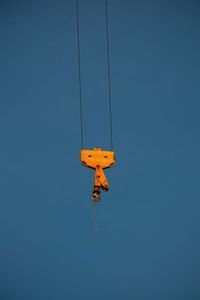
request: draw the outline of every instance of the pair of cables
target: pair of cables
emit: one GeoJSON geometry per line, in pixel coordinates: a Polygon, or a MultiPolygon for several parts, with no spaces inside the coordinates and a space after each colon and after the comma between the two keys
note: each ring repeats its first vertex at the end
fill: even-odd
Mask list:
{"type": "MultiPolygon", "coordinates": [[[[110,139],[111,151],[113,151],[113,145],[112,126],[112,119],[111,100],[111,93],[110,74],[110,69],[109,40],[108,18],[108,2],[109,1],[105,0],[105,9],[106,29],[106,39],[107,57],[107,61],[108,81],[108,93],[109,109],[110,129],[110,139]]],[[[81,69],[80,52],[80,48],[79,27],[79,0],[76,0],[76,9],[77,29],[77,34],[78,54],[78,63],[79,83],[79,88],[80,108],[80,115],[81,135],[81,149],[83,149],[83,122],[82,103],[82,92],[81,73],[81,69]]]]}
{"type": "MultiPolygon", "coordinates": [[[[109,112],[110,133],[110,141],[111,151],[113,151],[113,146],[112,125],[112,120],[111,99],[111,94],[110,73],[110,69],[109,40],[108,18],[108,2],[109,1],[105,0],[105,10],[106,30],[106,39],[107,59],[107,68],[108,78],[107,76],[108,82],[108,92],[109,112]]],[[[81,148],[83,151],[83,144],[84,146],[83,139],[83,123],[82,102],[82,93],[81,72],[81,66],[80,53],[80,49],[79,24],[79,0],[76,0],[76,10],[77,30],[77,35],[78,55],[78,64],[79,84],[79,88],[80,108],[80,116],[81,136],[81,148]]],[[[94,227],[94,231],[98,232],[100,231],[96,223],[95,202],[93,201],[92,207],[92,211],[94,227]]]]}

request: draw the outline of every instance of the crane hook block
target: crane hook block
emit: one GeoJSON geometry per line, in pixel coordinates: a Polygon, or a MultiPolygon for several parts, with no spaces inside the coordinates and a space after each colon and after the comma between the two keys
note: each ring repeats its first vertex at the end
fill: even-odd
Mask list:
{"type": "Polygon", "coordinates": [[[95,182],[93,187],[92,196],[92,200],[96,202],[100,201],[100,196],[101,188],[106,193],[109,189],[109,185],[104,172],[103,169],[109,168],[114,166],[115,164],[114,151],[102,151],[101,148],[95,148],[92,150],[81,150],[81,165],[91,168],[95,170],[95,182]]]}

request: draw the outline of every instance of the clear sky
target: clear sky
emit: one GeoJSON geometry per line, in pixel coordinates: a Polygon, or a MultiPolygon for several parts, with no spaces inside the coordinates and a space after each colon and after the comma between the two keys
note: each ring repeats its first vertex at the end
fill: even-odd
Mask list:
{"type": "MultiPolygon", "coordinates": [[[[200,300],[200,294],[200,155],[200,117],[200,2],[196,0],[179,1],[175,0],[166,1],[146,0],[134,1],[110,0],[109,7],[112,108],[113,112],[113,137],[116,154],[116,167],[106,171],[111,188],[110,192],[102,194],[102,200],[96,207],[97,222],[101,230],[98,234],[92,231],[91,193],[94,177],[93,171],[80,166],[80,127],[75,0],[0,1],[0,245],[0,299],[5,300],[79,300],[107,299],[144,300],[200,300]]],[[[108,87],[107,83],[105,10],[104,1],[80,0],[80,38],[83,87],[83,119],[85,148],[99,147],[109,151],[108,87]]]]}

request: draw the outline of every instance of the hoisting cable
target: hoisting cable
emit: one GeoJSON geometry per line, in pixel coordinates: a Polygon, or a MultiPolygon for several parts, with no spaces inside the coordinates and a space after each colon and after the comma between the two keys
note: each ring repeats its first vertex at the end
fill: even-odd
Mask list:
{"type": "Polygon", "coordinates": [[[77,27],[77,36],[78,52],[78,65],[79,81],[79,89],[80,105],[80,116],[81,132],[81,149],[83,149],[83,125],[82,118],[83,120],[82,115],[82,93],[81,82],[81,78],[80,61],[80,47],[79,30],[79,13],[78,0],[76,0],[76,11],[77,27]]]}
{"type": "Polygon", "coordinates": [[[96,216],[95,207],[95,203],[96,202],[92,201],[93,203],[92,204],[92,208],[93,222],[93,228],[95,232],[100,232],[100,230],[97,224],[96,223],[96,216]]]}
{"type": "Polygon", "coordinates": [[[106,22],[106,36],[107,52],[107,58],[108,74],[108,83],[109,99],[109,105],[110,121],[110,131],[111,147],[112,152],[113,150],[113,145],[112,128],[112,118],[111,101],[111,92],[110,75],[110,64],[109,47],[109,41],[108,18],[108,2],[109,1],[105,0],[105,6],[106,22]]]}
{"type": "MultiPolygon", "coordinates": [[[[112,120],[111,99],[111,93],[110,72],[110,66],[109,45],[109,39],[108,18],[108,2],[109,1],[105,0],[105,7],[106,27],[106,36],[107,56],[107,60],[108,80],[109,108],[110,128],[110,139],[111,149],[113,152],[113,145],[112,126],[112,120]]],[[[79,84],[79,88],[80,108],[80,115],[81,135],[81,148],[83,151],[83,131],[82,102],[82,92],[81,77],[81,73],[80,52],[80,48],[79,27],[79,0],[76,0],[76,9],[77,29],[77,35],[78,55],[78,64],[79,84]]],[[[93,222],[95,231],[99,232],[100,231],[96,223],[95,205],[95,201],[93,201],[92,210],[93,218],[93,222]]]]}

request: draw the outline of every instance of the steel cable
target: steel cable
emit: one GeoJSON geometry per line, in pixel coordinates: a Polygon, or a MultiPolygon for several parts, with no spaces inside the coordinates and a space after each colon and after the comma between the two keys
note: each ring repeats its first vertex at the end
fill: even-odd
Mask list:
{"type": "Polygon", "coordinates": [[[105,0],[105,4],[106,22],[106,35],[107,53],[107,57],[108,75],[108,82],[109,100],[109,104],[110,122],[110,128],[111,150],[113,150],[113,144],[112,127],[112,118],[111,101],[111,91],[110,74],[110,66],[109,45],[109,38],[108,21],[108,2],[109,1],[105,0]]]}
{"type": "Polygon", "coordinates": [[[81,149],[83,149],[83,126],[82,109],[82,94],[81,77],[80,60],[80,47],[79,30],[79,13],[78,0],[76,0],[76,11],[77,27],[77,36],[78,52],[78,65],[79,81],[79,89],[80,105],[80,116],[81,132],[81,149]]]}
{"type": "MultiPolygon", "coordinates": [[[[109,51],[110,53],[109,46],[109,37],[108,18],[108,2],[109,1],[105,0],[105,5],[106,25],[106,39],[107,53],[108,81],[109,104],[109,108],[110,128],[110,139],[111,149],[113,152],[113,147],[112,120],[112,116],[111,97],[111,89],[110,70],[110,56],[109,51]]],[[[79,88],[80,108],[80,114],[81,134],[81,147],[83,150],[83,122],[82,103],[82,93],[81,74],[80,54],[80,46],[79,27],[79,9],[78,0],[76,0],[76,9],[77,29],[77,34],[78,54],[78,63],[79,83],[79,88]]]]}

